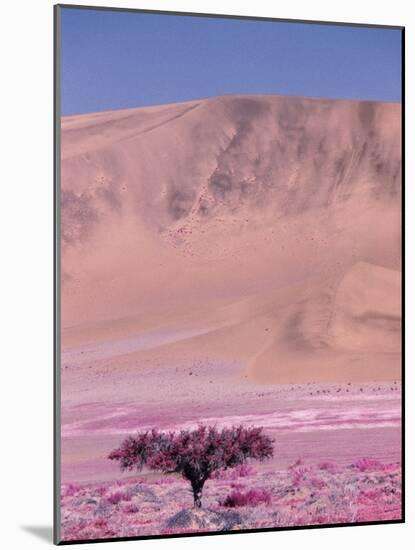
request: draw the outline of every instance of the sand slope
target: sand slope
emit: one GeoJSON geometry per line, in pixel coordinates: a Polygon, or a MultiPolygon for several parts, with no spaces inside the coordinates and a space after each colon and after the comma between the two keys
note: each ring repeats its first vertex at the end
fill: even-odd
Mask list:
{"type": "Polygon", "coordinates": [[[114,357],[128,354],[135,363],[157,357],[190,360],[202,355],[239,361],[249,377],[272,382],[397,379],[400,372],[400,217],[401,183],[400,105],[369,102],[320,100],[266,96],[230,96],[177,104],[62,118],[62,313],[64,350],[74,346],[113,342],[114,357]],[[131,344],[131,339],[148,336],[151,345],[131,344]]]}

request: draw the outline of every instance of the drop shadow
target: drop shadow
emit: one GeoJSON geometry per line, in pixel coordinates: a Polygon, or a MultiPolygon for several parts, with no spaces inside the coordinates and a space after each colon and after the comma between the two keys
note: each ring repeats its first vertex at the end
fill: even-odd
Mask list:
{"type": "Polygon", "coordinates": [[[53,543],[53,526],[29,526],[25,525],[20,527],[21,529],[48,543],[53,543]]]}

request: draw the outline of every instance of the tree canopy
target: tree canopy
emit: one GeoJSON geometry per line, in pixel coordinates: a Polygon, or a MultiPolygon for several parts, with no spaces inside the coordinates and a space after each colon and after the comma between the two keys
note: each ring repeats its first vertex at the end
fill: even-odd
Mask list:
{"type": "Polygon", "coordinates": [[[201,426],[193,430],[187,430],[163,432],[155,429],[127,437],[120,446],[109,454],[108,458],[119,463],[121,470],[140,470],[145,466],[152,470],[156,470],[165,473],[179,473],[191,483],[195,506],[201,507],[201,496],[204,483],[215,470],[232,468],[243,463],[248,459],[264,460],[273,456],[273,447],[271,439],[262,433],[262,427],[254,427],[248,428],[238,425],[219,430],[214,426],[201,426]]]}

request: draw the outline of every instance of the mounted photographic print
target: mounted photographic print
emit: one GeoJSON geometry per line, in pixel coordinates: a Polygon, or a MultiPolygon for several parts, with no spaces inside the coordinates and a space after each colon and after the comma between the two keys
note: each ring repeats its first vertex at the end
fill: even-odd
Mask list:
{"type": "Polygon", "coordinates": [[[402,273],[403,27],[297,21],[62,5],[55,7],[55,291],[55,543],[182,536],[403,521],[402,273]]]}

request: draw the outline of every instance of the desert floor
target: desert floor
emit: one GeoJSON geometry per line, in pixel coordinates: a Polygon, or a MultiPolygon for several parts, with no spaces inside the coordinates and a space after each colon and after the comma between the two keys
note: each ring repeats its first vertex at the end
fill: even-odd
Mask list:
{"type": "Polygon", "coordinates": [[[97,351],[89,344],[63,356],[69,361],[62,373],[66,397],[62,409],[62,489],[61,514],[62,536],[64,540],[79,540],[178,533],[232,530],[388,520],[399,520],[401,516],[401,385],[397,380],[387,383],[276,384],[255,383],[236,365],[203,360],[196,362],[135,366],[134,360],[125,355],[117,368],[111,368],[111,359],[86,359],[97,351]],[[193,510],[190,485],[178,476],[145,471],[121,473],[105,456],[128,434],[154,427],[174,430],[194,427],[199,423],[259,425],[274,439],[274,458],[262,463],[253,463],[220,473],[206,483],[201,511],[193,510]],[[69,362],[82,355],[85,360],[77,367],[69,362]]]}
{"type": "Polygon", "coordinates": [[[154,427],[165,429],[189,428],[202,422],[220,426],[238,423],[263,426],[275,441],[275,457],[271,467],[284,468],[300,457],[310,464],[328,460],[343,464],[351,463],[358,458],[368,457],[386,461],[400,461],[401,384],[397,381],[377,383],[283,384],[274,385],[255,383],[241,372],[241,367],[236,364],[217,363],[207,360],[153,365],[152,361],[137,368],[134,361],[128,356],[123,357],[115,369],[111,364],[111,359],[92,361],[90,365],[85,357],[93,351],[89,346],[76,350],[87,361],[79,366],[67,364],[62,373],[62,382],[65,397],[62,402],[62,482],[104,481],[123,477],[106,456],[128,434],[154,427]]]}

